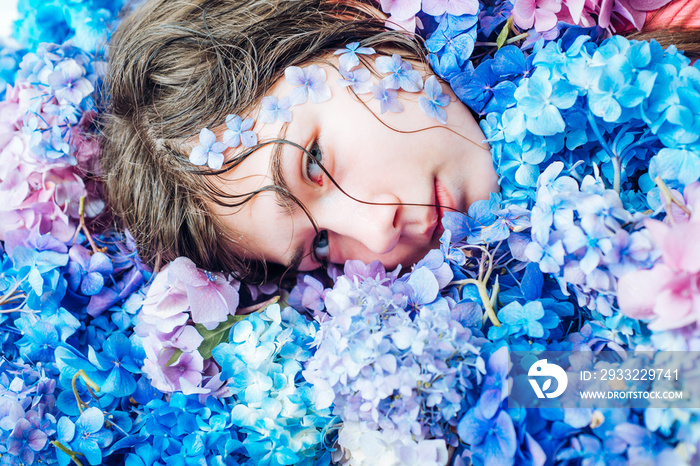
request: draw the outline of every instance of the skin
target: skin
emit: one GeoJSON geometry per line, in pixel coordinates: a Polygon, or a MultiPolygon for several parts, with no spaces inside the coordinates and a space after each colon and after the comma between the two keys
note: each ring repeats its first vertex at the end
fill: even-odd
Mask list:
{"type": "MultiPolygon", "coordinates": [[[[439,221],[444,212],[451,210],[465,211],[472,202],[486,198],[498,188],[489,148],[479,127],[469,111],[443,82],[443,92],[450,96],[451,103],[446,106],[447,124],[443,125],[426,115],[417,104],[420,93],[398,92],[405,112],[380,114],[379,102],[369,94],[358,96],[336,83],[340,75],[331,65],[320,65],[326,71],[333,98],[320,104],[308,102],[292,108],[293,119],[286,129],[286,139],[310,150],[316,140],[322,154],[322,165],[344,191],[357,199],[382,205],[363,204],[348,197],[323,174],[312,179],[306,177],[307,156],[297,148],[285,143],[280,160],[284,178],[290,190],[310,212],[320,229],[328,232],[330,262],[342,263],[352,258],[368,263],[378,259],[388,268],[411,265],[422,258],[430,249],[437,247],[443,230],[439,221]]],[[[303,210],[292,204],[285,208],[271,191],[257,195],[241,207],[231,208],[212,204],[211,208],[233,240],[241,246],[238,254],[288,266],[299,247],[305,251],[298,270],[311,270],[321,265],[310,252],[317,233],[303,210]]],[[[244,194],[274,183],[270,164],[274,145],[268,145],[259,149],[236,168],[219,178],[220,188],[231,194],[244,194]]],[[[283,122],[271,124],[256,123],[254,129],[260,142],[278,138],[283,128],[283,122]]],[[[292,88],[283,78],[269,93],[281,98],[288,95],[292,88]]],[[[240,147],[225,151],[227,161],[242,151],[240,147]]],[[[420,70],[424,80],[430,75],[424,70],[420,70]]]]}

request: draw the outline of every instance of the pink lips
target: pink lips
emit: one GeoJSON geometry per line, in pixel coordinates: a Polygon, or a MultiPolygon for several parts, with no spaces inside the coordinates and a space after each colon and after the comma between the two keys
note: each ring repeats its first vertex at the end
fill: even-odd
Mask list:
{"type": "Polygon", "coordinates": [[[438,225],[436,231],[440,236],[444,230],[442,226],[442,219],[446,211],[454,211],[456,207],[453,198],[445,186],[436,178],[435,181],[435,195],[437,207],[436,207],[438,215],[438,225]]]}

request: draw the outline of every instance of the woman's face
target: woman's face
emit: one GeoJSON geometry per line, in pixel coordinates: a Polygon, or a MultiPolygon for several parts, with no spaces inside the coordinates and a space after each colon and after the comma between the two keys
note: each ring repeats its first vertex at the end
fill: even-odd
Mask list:
{"type": "MultiPolygon", "coordinates": [[[[387,268],[412,265],[438,244],[442,231],[440,220],[444,212],[452,210],[466,211],[471,202],[485,198],[498,188],[489,148],[478,125],[467,109],[443,83],[443,90],[452,100],[446,107],[447,124],[443,125],[423,112],[418,105],[419,94],[398,92],[405,111],[380,115],[379,101],[368,94],[357,96],[337,83],[340,74],[332,66],[322,65],[333,97],[322,103],[307,102],[292,108],[293,117],[282,137],[313,152],[336,183],[337,187],[302,150],[290,144],[282,144],[278,153],[279,171],[288,190],[306,207],[320,230],[327,232],[328,249],[320,247],[312,254],[317,233],[303,210],[272,191],[262,192],[239,208],[211,205],[243,256],[307,270],[319,267],[318,256],[328,261],[341,264],[350,259],[359,259],[366,263],[379,259],[387,268]]],[[[220,186],[227,194],[242,195],[279,182],[273,175],[276,156],[275,143],[259,149],[234,169],[221,176],[220,186]]],[[[254,128],[260,142],[281,137],[284,123],[264,124],[258,121],[254,128]]],[[[289,95],[292,88],[283,78],[270,93],[280,98],[289,95]]],[[[229,161],[242,150],[237,147],[224,154],[229,161]]]]}

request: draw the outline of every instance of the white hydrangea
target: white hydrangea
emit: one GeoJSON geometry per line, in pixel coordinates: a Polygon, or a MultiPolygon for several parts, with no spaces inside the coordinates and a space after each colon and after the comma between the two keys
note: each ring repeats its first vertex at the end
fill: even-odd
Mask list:
{"type": "Polygon", "coordinates": [[[333,454],[333,461],[344,466],[444,466],[448,464],[449,456],[445,441],[441,439],[429,439],[417,440],[394,429],[374,430],[368,429],[365,423],[346,421],[340,429],[336,445],[337,449],[333,454]]]}

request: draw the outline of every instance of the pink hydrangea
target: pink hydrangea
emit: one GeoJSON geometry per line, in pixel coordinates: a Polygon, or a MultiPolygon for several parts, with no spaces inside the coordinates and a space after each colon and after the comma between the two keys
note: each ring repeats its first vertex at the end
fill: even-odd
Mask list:
{"type": "Polygon", "coordinates": [[[467,15],[476,15],[479,11],[479,2],[476,0],[423,0],[422,7],[423,11],[428,14],[434,16],[439,16],[445,13],[456,16],[467,15]]]}
{"type": "Polygon", "coordinates": [[[684,327],[700,320],[700,181],[690,185],[685,189],[684,198],[690,216],[674,215],[674,223],[668,224],[654,220],[646,220],[645,224],[661,254],[661,258],[652,269],[635,271],[623,276],[618,282],[618,303],[622,313],[636,319],[652,319],[648,327],[653,330],[664,330],[684,327]]]}
{"type": "Polygon", "coordinates": [[[83,180],[84,168],[92,169],[99,152],[97,141],[86,136],[95,112],[86,112],[80,122],[71,129],[72,150],[81,165],[74,166],[64,159],[50,160],[36,155],[31,149],[32,141],[39,134],[24,127],[28,117],[38,113],[36,117],[50,125],[58,118],[43,110],[50,108],[48,103],[30,111],[31,106],[36,107],[37,98],[43,95],[40,90],[26,83],[20,83],[14,87],[8,87],[5,100],[0,103],[0,209],[3,219],[0,229],[0,240],[4,240],[7,232],[20,229],[29,230],[38,229],[39,233],[49,233],[65,243],[73,237],[79,216],[80,198],[86,196],[88,200],[85,211],[87,218],[96,215],[104,208],[104,203],[95,196],[89,196],[83,180]]]}
{"type": "Polygon", "coordinates": [[[414,32],[417,27],[422,27],[416,15],[421,9],[421,0],[380,0],[381,10],[390,15],[386,22],[387,27],[394,29],[403,30],[410,32],[414,32]]]}
{"type": "Polygon", "coordinates": [[[597,25],[606,29],[611,33],[619,32],[634,28],[641,30],[646,20],[647,12],[654,11],[667,4],[671,0],[563,0],[566,8],[562,8],[557,15],[559,21],[563,21],[568,23],[585,27],[589,27],[597,25]]]}
{"type": "Polygon", "coordinates": [[[514,0],[513,17],[515,25],[524,29],[529,29],[534,26],[535,31],[539,33],[552,30],[559,21],[584,27],[599,26],[606,29],[611,33],[620,32],[634,28],[641,30],[646,20],[647,12],[654,11],[667,4],[671,0],[514,0]]]}
{"type": "Polygon", "coordinates": [[[190,259],[181,256],[169,264],[156,274],[143,301],[135,331],[141,337],[146,355],[143,370],[151,380],[153,386],[164,392],[180,391],[186,394],[217,395],[227,392],[220,379],[218,366],[203,358],[198,350],[204,339],[195,326],[199,324],[210,330],[236,312],[239,301],[239,283],[219,273],[215,274],[198,269],[190,259]]]}
{"type": "Polygon", "coordinates": [[[153,386],[159,390],[166,393],[180,391],[186,394],[191,394],[195,393],[200,394],[210,391],[202,387],[204,362],[202,357],[198,352],[188,353],[182,353],[174,364],[168,365],[167,363],[174,351],[159,351],[155,358],[150,358],[156,354],[151,346],[144,343],[144,349],[147,355],[142,369],[150,379],[153,386]]]}
{"type": "Polygon", "coordinates": [[[421,9],[421,0],[380,0],[381,7],[384,12],[390,15],[394,19],[398,21],[405,21],[410,19],[416,15],[421,9]]]}
{"type": "Polygon", "coordinates": [[[223,274],[207,272],[197,268],[195,264],[189,259],[184,257],[178,257],[169,266],[169,275],[170,279],[180,283],[184,288],[187,294],[192,319],[195,323],[199,323],[209,330],[214,329],[221,322],[225,321],[229,315],[235,314],[239,301],[238,289],[240,283],[225,278],[223,274]]]}
{"type": "Polygon", "coordinates": [[[512,12],[514,22],[519,28],[528,29],[534,27],[537,32],[542,32],[547,31],[555,27],[558,21],[557,14],[561,9],[561,0],[516,0],[512,12]]]}
{"type": "Polygon", "coordinates": [[[141,323],[151,324],[163,333],[168,333],[173,331],[177,326],[182,325],[187,322],[188,318],[189,302],[183,284],[169,280],[168,271],[167,267],[156,274],[149,288],[147,295],[142,304],[142,308],[139,317],[139,326],[137,326],[137,332],[141,323]]]}

